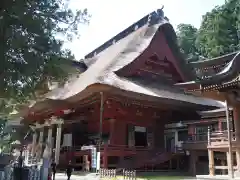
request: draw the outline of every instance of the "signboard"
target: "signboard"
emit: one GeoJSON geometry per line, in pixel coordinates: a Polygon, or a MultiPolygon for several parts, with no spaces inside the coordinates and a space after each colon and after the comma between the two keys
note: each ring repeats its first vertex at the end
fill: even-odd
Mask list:
{"type": "Polygon", "coordinates": [[[91,155],[92,163],[91,164],[92,168],[96,168],[97,164],[96,160],[97,162],[97,156],[96,147],[93,147],[91,150],[91,155]]]}
{"type": "Polygon", "coordinates": [[[100,152],[97,152],[97,156],[96,161],[97,161],[96,168],[98,170],[100,170],[100,152]]]}

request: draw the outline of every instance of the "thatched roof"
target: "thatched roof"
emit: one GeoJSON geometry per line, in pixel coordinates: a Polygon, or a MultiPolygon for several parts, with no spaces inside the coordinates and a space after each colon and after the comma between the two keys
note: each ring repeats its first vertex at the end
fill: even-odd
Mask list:
{"type": "MultiPolygon", "coordinates": [[[[149,24],[150,20],[137,29],[121,39],[112,42],[112,45],[98,52],[98,50],[94,51],[85,57],[90,57],[84,61],[89,68],[77,78],[67,84],[66,84],[64,88],[58,89],[47,94],[46,97],[50,99],[62,100],[66,100],[72,97],[80,94],[92,85],[97,84],[107,85],[124,90],[159,98],[172,99],[180,101],[203,105],[210,106],[222,107],[222,104],[211,100],[193,96],[184,94],[183,92],[171,92],[171,90],[165,90],[160,87],[154,87],[151,85],[142,85],[141,83],[122,77],[117,76],[115,72],[132,62],[141,54],[146,50],[157,33],[164,32],[161,30],[165,29],[164,33],[165,32],[171,33],[174,38],[176,36],[174,31],[172,27],[167,20],[162,17],[158,17],[158,20],[153,24],[149,24]]],[[[137,23],[134,24],[137,26],[137,23]]]]}
{"type": "MultiPolygon", "coordinates": [[[[163,33],[166,37],[168,45],[178,62],[176,63],[182,71],[185,76],[190,78],[191,72],[186,69],[187,65],[180,55],[180,53],[176,43],[176,35],[174,30],[170,23],[164,18],[160,9],[156,12],[153,12],[132,25],[87,55],[85,59],[80,62],[85,64],[87,68],[85,72],[74,78],[63,87],[54,90],[46,94],[45,98],[53,100],[69,102],[78,101],[94,93],[102,91],[110,91],[116,93],[122,93],[127,96],[135,96],[135,97],[148,99],[154,101],[164,100],[175,101],[191,105],[195,104],[203,107],[223,107],[222,103],[204,98],[196,97],[192,95],[187,95],[180,91],[173,91],[174,88],[164,89],[160,81],[158,85],[149,83],[148,84],[144,84],[140,81],[118,76],[116,72],[131,63],[146,50],[150,47],[149,46],[158,33],[163,33]]],[[[37,102],[33,108],[37,109],[38,103],[37,102]]]]}

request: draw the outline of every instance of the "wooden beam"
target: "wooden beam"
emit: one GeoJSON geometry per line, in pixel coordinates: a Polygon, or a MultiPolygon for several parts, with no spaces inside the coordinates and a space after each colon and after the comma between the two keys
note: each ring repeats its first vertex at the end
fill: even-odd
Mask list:
{"type": "Polygon", "coordinates": [[[155,108],[156,110],[165,111],[170,109],[174,110],[178,110],[182,108],[177,108],[173,107],[170,105],[159,106],[159,104],[148,102],[150,101],[137,100],[130,98],[119,95],[111,94],[109,92],[108,97],[108,98],[113,100],[117,102],[121,102],[125,104],[135,105],[135,106],[151,108],[155,108]]]}
{"type": "Polygon", "coordinates": [[[141,71],[147,72],[158,76],[163,76],[169,78],[173,78],[172,74],[167,73],[163,70],[158,70],[161,72],[156,72],[152,70],[154,69],[150,70],[142,68],[138,69],[141,71]]]}
{"type": "Polygon", "coordinates": [[[199,96],[200,96],[216,100],[224,102],[226,100],[225,95],[226,93],[225,92],[213,91],[205,92],[205,91],[201,93],[197,92],[199,93],[194,93],[193,91],[193,93],[199,96]]]}
{"type": "Polygon", "coordinates": [[[170,63],[169,62],[161,61],[156,61],[149,59],[144,63],[148,65],[149,63],[149,65],[153,65],[156,66],[154,65],[161,67],[169,67],[170,65],[170,63]]]}

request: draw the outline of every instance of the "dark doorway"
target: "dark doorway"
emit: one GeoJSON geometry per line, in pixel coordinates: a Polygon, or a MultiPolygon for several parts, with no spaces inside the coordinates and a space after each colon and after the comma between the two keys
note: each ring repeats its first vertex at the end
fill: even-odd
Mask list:
{"type": "Polygon", "coordinates": [[[135,146],[139,146],[146,147],[147,145],[147,133],[145,132],[141,132],[135,131],[135,146]]]}

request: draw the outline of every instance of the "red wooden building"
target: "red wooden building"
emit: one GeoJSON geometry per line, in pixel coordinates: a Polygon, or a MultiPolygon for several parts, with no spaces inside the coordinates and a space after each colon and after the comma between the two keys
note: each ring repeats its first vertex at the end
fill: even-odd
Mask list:
{"type": "Polygon", "coordinates": [[[60,153],[59,166],[66,165],[70,159],[75,167],[80,167],[86,159],[92,163],[89,150],[82,150],[81,147],[85,145],[93,145],[100,148],[101,156],[101,166],[105,168],[142,168],[145,166],[159,167],[176,156],[178,148],[171,139],[165,139],[164,134],[165,124],[183,121],[199,120],[201,116],[195,111],[212,109],[223,107],[222,104],[216,101],[187,94],[181,89],[173,85],[175,84],[191,80],[193,73],[186,64],[179,51],[176,40],[176,35],[173,28],[164,15],[162,10],[158,10],[144,17],[87,55],[81,63],[81,67],[85,72],[72,79],[63,87],[55,89],[45,96],[45,100],[36,103],[25,112],[23,123],[32,124],[36,123],[43,124],[40,137],[43,139],[44,123],[53,116],[63,119],[62,130],[59,125],[57,130],[53,129],[53,136],[48,134],[48,137],[56,137],[55,159],[60,153]],[[59,142],[61,145],[61,151],[59,151],[59,142]]]}
{"type": "MultiPolygon", "coordinates": [[[[240,52],[238,51],[218,57],[211,59],[205,59],[207,60],[191,63],[190,67],[196,71],[195,79],[194,77],[190,82],[178,83],[175,85],[178,87],[184,88],[187,92],[191,92],[199,96],[205,97],[213,99],[224,102],[225,106],[224,111],[216,113],[219,115],[224,114],[223,112],[225,111],[225,115],[221,119],[225,121],[225,128],[221,126],[224,125],[218,117],[219,127],[220,128],[216,128],[209,132],[208,140],[207,144],[205,143],[205,147],[199,145],[204,143],[197,143],[191,147],[195,147],[198,145],[198,147],[203,147],[208,150],[209,175],[213,176],[223,170],[225,175],[227,171],[231,178],[240,176],[240,148],[239,143],[240,135],[239,131],[240,124],[239,115],[240,117],[239,94],[239,78],[240,52]],[[223,155],[222,162],[221,164],[216,162],[216,159],[220,153],[223,155]],[[228,128],[226,128],[226,124],[228,124],[228,128]]],[[[187,146],[192,149],[189,145],[187,146]]]]}

